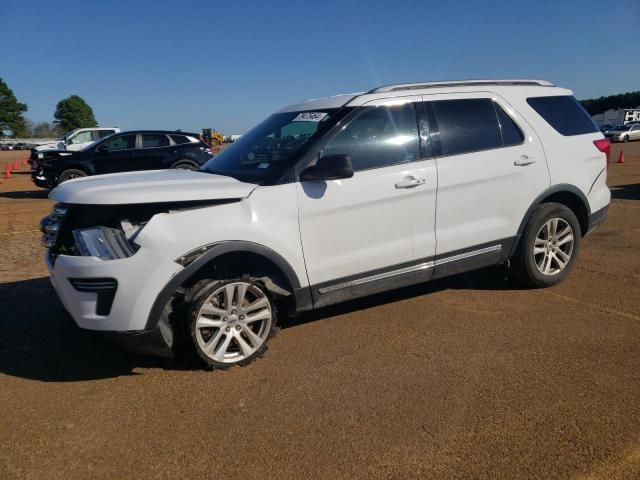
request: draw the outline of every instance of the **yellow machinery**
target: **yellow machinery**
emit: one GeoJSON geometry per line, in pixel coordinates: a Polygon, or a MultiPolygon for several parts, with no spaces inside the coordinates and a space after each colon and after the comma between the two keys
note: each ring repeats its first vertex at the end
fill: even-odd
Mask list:
{"type": "Polygon", "coordinates": [[[215,147],[220,146],[224,141],[224,136],[219,132],[209,128],[205,128],[207,129],[202,129],[202,135],[201,133],[202,140],[209,144],[210,146],[215,147]]]}

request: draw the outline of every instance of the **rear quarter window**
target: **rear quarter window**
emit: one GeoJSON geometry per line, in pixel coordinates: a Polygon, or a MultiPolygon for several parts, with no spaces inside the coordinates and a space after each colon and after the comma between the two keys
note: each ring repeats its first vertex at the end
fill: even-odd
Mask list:
{"type": "Polygon", "coordinates": [[[545,97],[531,97],[527,98],[527,103],[550,125],[559,133],[564,136],[572,136],[600,132],[586,111],[573,96],[547,96],[545,97]]]}

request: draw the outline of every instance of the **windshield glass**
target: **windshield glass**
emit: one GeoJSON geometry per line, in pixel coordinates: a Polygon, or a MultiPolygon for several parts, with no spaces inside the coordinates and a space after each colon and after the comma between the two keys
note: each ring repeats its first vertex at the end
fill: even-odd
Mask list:
{"type": "Polygon", "coordinates": [[[614,131],[626,131],[630,129],[630,126],[622,125],[621,126],[617,126],[612,128],[611,130],[614,131]]]}
{"type": "Polygon", "coordinates": [[[234,177],[239,180],[252,183],[261,183],[278,175],[282,175],[298,156],[337,121],[336,108],[315,111],[291,112],[279,113],[272,115],[245,134],[228,147],[208,161],[200,171],[234,177]]]}
{"type": "Polygon", "coordinates": [[[69,131],[63,135],[62,140],[67,141],[69,140],[69,136],[70,138],[75,132],[79,130],[80,129],[74,129],[69,131]]]}

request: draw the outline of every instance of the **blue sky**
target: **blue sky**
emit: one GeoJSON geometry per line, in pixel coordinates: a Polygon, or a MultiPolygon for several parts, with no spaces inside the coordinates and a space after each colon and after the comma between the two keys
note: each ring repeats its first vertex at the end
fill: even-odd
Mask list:
{"type": "Polygon", "coordinates": [[[27,117],[34,121],[51,120],[57,101],[73,93],[82,96],[93,108],[100,125],[127,128],[159,128],[195,130],[210,126],[226,133],[241,133],[281,106],[307,98],[364,90],[382,84],[413,81],[474,78],[544,78],[574,90],[578,98],[588,98],[640,89],[640,63],[638,59],[640,0],[594,1],[590,0],[380,1],[331,0],[317,1],[223,1],[48,1],[0,0],[0,75],[28,107],[27,117]]]}

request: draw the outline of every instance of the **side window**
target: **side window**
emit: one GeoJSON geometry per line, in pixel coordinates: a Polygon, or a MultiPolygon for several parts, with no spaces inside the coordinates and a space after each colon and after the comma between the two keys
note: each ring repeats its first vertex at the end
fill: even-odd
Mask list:
{"type": "Polygon", "coordinates": [[[190,143],[190,141],[186,136],[182,135],[170,135],[170,136],[174,143],[178,145],[190,143]]]}
{"type": "Polygon", "coordinates": [[[97,131],[98,137],[100,139],[115,133],[115,131],[113,130],[99,130],[97,131]]]}
{"type": "Polygon", "coordinates": [[[383,106],[367,108],[350,122],[342,131],[327,144],[323,151],[323,155],[345,154],[351,157],[353,167],[355,171],[384,167],[398,163],[414,161],[420,159],[419,144],[415,108],[413,103],[391,107],[383,106]]]}
{"type": "Polygon", "coordinates": [[[79,144],[93,141],[92,138],[92,132],[90,131],[85,131],[78,134],[70,140],[71,145],[72,144],[79,144]]]}
{"type": "Polygon", "coordinates": [[[169,140],[167,136],[162,134],[142,134],[142,148],[146,148],[163,147],[169,146],[169,140]]]}
{"type": "Polygon", "coordinates": [[[130,135],[124,135],[118,136],[112,139],[105,141],[104,145],[107,150],[120,150],[131,149],[135,148],[135,143],[136,137],[134,133],[130,135]]]}
{"type": "Polygon", "coordinates": [[[499,104],[494,103],[495,110],[497,115],[504,145],[505,147],[519,145],[524,141],[524,136],[521,130],[506,112],[501,108],[499,104]]]}
{"type": "Polygon", "coordinates": [[[432,102],[439,130],[439,138],[441,143],[443,156],[454,155],[495,148],[503,146],[502,137],[492,99],[462,99],[460,100],[445,100],[432,102]]]}

